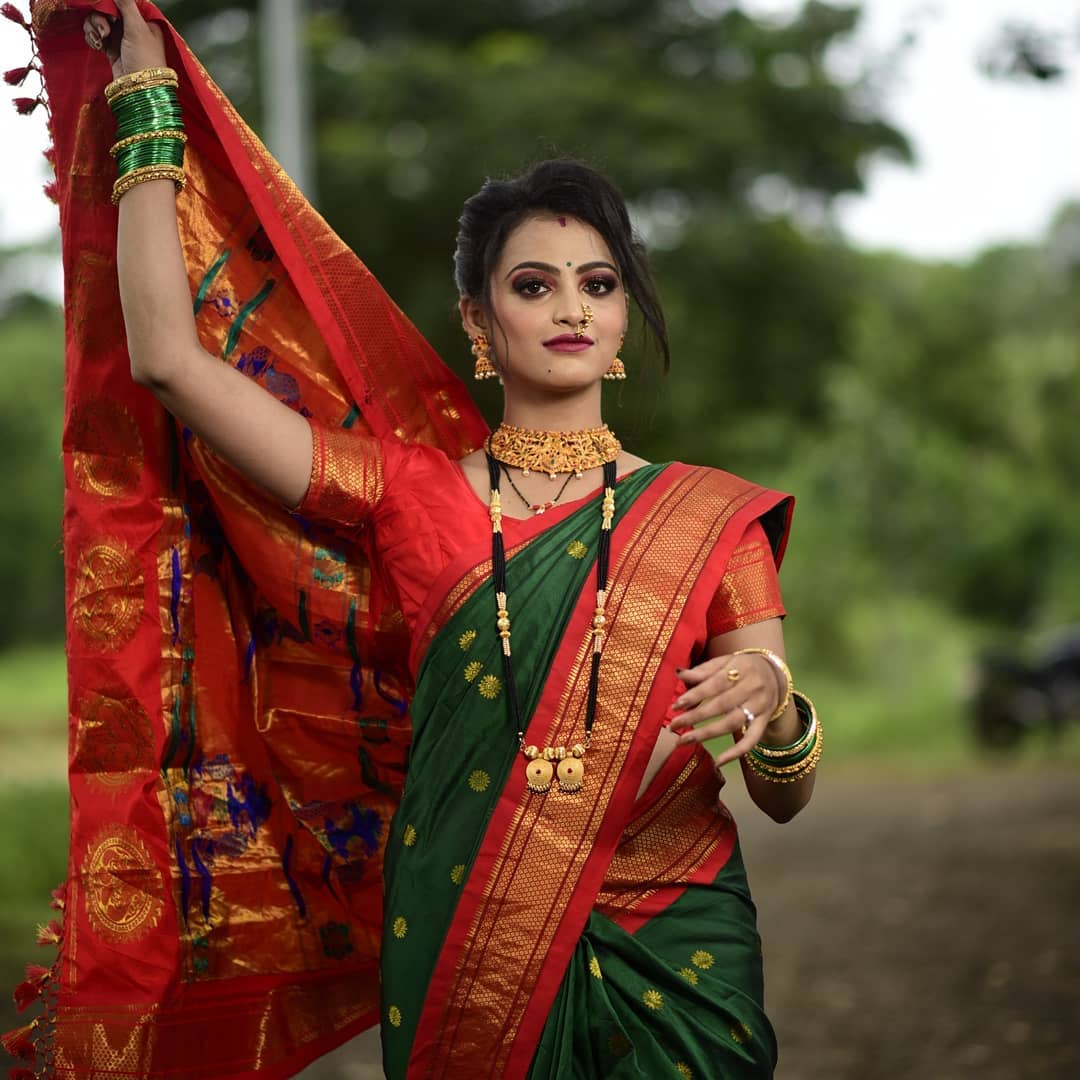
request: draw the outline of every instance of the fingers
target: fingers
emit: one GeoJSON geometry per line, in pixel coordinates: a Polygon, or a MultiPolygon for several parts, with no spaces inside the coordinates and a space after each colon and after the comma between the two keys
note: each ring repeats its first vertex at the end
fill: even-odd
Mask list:
{"type": "Polygon", "coordinates": [[[723,705],[717,704],[715,699],[707,700],[694,709],[680,715],[670,725],[670,730],[678,734],[680,744],[696,743],[738,732],[746,725],[752,730],[760,723],[759,738],[769,717],[764,711],[768,703],[763,697],[755,695],[736,704],[723,705]]]}
{"type": "Polygon", "coordinates": [[[86,18],[83,24],[84,38],[89,46],[98,52],[102,49],[105,41],[109,36],[111,29],[111,24],[104,14],[94,13],[86,18]]]}
{"type": "Polygon", "coordinates": [[[145,20],[142,15],[135,0],[115,0],[116,5],[120,13],[121,17],[127,25],[134,27],[140,25],[146,25],[145,20]]]}
{"type": "Polygon", "coordinates": [[[756,665],[743,672],[731,666],[729,658],[721,657],[680,674],[687,689],[674,700],[672,708],[678,715],[674,716],[669,726],[673,730],[690,727],[709,719],[724,715],[745,705],[755,714],[771,711],[775,706],[775,686],[769,672],[760,670],[756,665]],[[738,672],[738,678],[731,678],[731,671],[738,672]]]}
{"type": "Polygon", "coordinates": [[[764,731],[765,723],[764,719],[758,718],[754,724],[748,726],[746,733],[737,740],[731,747],[714,757],[714,768],[719,769],[729,762],[743,756],[758,743],[764,731]]]}

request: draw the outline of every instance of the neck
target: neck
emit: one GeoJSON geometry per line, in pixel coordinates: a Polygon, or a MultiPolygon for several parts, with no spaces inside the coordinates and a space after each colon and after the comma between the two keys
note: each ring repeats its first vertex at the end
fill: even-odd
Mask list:
{"type": "Polygon", "coordinates": [[[598,427],[603,424],[601,412],[601,392],[598,384],[582,392],[556,397],[549,395],[535,395],[507,390],[504,400],[503,422],[526,429],[550,431],[575,431],[598,427]]]}

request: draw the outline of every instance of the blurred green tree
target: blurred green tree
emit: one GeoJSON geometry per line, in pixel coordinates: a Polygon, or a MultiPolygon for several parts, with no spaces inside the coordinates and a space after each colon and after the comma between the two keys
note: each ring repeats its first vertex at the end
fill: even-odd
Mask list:
{"type": "MultiPolygon", "coordinates": [[[[4,596],[6,617],[0,621],[0,648],[20,639],[53,637],[62,632],[64,607],[60,526],[63,502],[61,453],[63,382],[63,317],[54,304],[32,294],[20,293],[8,296],[0,307],[0,457],[5,467],[5,496],[0,502],[0,593],[4,596]]],[[[0,279],[4,278],[5,256],[0,251],[0,279]]]]}
{"type": "MultiPolygon", "coordinates": [[[[670,314],[675,361],[691,391],[671,402],[653,380],[634,380],[622,393],[633,423],[652,420],[652,429],[633,432],[643,453],[671,454],[670,428],[678,424],[680,454],[715,460],[723,416],[770,415],[780,389],[793,413],[808,421],[820,415],[821,370],[838,358],[847,301],[842,269],[796,225],[827,225],[829,203],[837,194],[860,190],[862,169],[873,154],[909,155],[904,137],[881,117],[867,80],[840,81],[826,62],[830,49],[855,29],[859,8],[808,2],[788,21],[755,20],[734,4],[708,5],[681,0],[559,0],[485,0],[456,6],[425,0],[387,0],[361,5],[313,0],[307,25],[321,210],[453,366],[467,375],[470,358],[456,318],[450,270],[455,224],[463,200],[489,175],[513,175],[534,160],[559,153],[581,156],[601,166],[622,188],[651,247],[670,314]]],[[[245,116],[259,126],[257,0],[233,3],[177,0],[166,8],[245,116]]],[[[489,388],[480,401],[492,413],[496,396],[489,388]]],[[[785,439],[771,440],[782,456],[785,439]]]]}

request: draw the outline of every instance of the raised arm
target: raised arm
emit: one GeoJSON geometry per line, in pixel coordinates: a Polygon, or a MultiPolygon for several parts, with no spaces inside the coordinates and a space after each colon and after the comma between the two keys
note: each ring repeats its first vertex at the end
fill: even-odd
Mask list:
{"type": "MultiPolygon", "coordinates": [[[[139,184],[120,198],[117,254],[119,284],[133,379],[151,390],[164,406],[233,466],[286,505],[297,505],[307,489],[311,469],[312,438],[308,420],[278,401],[269,392],[202,348],[197,336],[187,275],[178,232],[173,181],[153,180],[139,184]]],[[[83,28],[90,46],[107,50],[115,77],[145,68],[166,65],[161,29],[146,23],[134,0],[116,0],[124,21],[114,25],[100,13],[88,17],[83,28]]]]}

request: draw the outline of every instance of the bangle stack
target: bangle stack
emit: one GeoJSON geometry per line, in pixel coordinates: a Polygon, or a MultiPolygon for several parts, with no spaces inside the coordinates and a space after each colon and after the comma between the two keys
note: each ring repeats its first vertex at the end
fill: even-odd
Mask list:
{"type": "Polygon", "coordinates": [[[803,779],[813,772],[820,760],[823,743],[821,726],[812,701],[804,694],[792,688],[791,695],[803,725],[803,731],[795,741],[783,746],[766,746],[759,743],[745,755],[745,760],[752,771],[763,779],[775,783],[792,783],[803,779]]]}
{"type": "Polygon", "coordinates": [[[161,179],[173,179],[178,191],[184,188],[186,181],[183,165],[186,137],[178,97],[178,76],[171,68],[148,68],[122,76],[106,86],[105,95],[117,122],[117,139],[110,152],[117,160],[118,178],[113,186],[112,201],[116,205],[122,196],[140,183],[161,179]]]}

